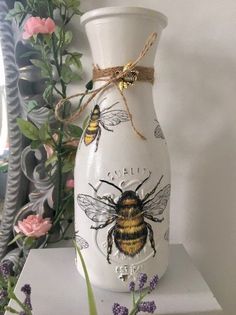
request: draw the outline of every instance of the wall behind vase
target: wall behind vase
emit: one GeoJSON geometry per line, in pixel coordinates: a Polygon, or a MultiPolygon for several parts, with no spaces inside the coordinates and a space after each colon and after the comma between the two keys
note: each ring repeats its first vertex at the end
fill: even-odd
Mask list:
{"type": "MultiPolygon", "coordinates": [[[[183,243],[212,289],[225,311],[225,315],[234,315],[236,307],[236,197],[235,189],[236,185],[236,93],[235,85],[236,77],[236,4],[235,0],[133,0],[82,0],[83,11],[105,6],[143,6],[158,10],[167,15],[169,19],[169,24],[163,35],[159,48],[156,66],[159,81],[155,83],[154,92],[156,110],[167,139],[171,158],[172,170],[171,226],[171,241],[183,243]]],[[[85,80],[89,79],[92,63],[86,38],[83,32],[79,30],[78,37],[75,41],[75,47],[83,47],[85,70],[85,80]]],[[[73,27],[78,29],[78,25],[75,21],[73,27]]],[[[72,93],[79,89],[74,87],[72,93]]]]}

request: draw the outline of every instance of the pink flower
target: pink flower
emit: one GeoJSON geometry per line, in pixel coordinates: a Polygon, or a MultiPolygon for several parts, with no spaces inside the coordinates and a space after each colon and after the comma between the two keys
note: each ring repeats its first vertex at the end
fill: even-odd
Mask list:
{"type": "Polygon", "coordinates": [[[55,30],[56,26],[54,22],[51,18],[46,18],[48,19],[37,17],[30,17],[26,22],[24,25],[23,39],[27,39],[31,37],[40,33],[41,34],[52,34],[55,30]]]}
{"type": "Polygon", "coordinates": [[[74,180],[72,179],[68,179],[66,182],[66,187],[71,189],[74,188],[74,180]]]}
{"type": "Polygon", "coordinates": [[[38,215],[30,215],[22,221],[18,221],[18,225],[14,226],[16,233],[21,233],[25,235],[25,236],[38,238],[47,234],[47,232],[51,229],[52,225],[51,220],[50,218],[44,218],[41,216],[37,214],[38,215]]]}

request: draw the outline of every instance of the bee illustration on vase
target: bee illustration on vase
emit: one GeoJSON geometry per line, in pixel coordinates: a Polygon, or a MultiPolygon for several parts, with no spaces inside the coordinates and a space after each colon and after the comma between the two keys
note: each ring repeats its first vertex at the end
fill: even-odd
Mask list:
{"type": "Polygon", "coordinates": [[[114,131],[109,127],[115,126],[123,122],[129,121],[129,117],[127,112],[124,110],[118,110],[110,109],[114,106],[119,102],[116,102],[109,107],[104,109],[105,110],[100,110],[100,107],[97,103],[94,107],[94,108],[91,113],[87,127],[84,134],[84,142],[86,146],[90,145],[92,142],[96,140],[96,143],[95,152],[97,151],[100,138],[102,130],[101,126],[106,130],[112,132],[114,131]]]}
{"type": "MultiPolygon", "coordinates": [[[[120,90],[123,91],[123,90],[128,88],[129,86],[134,85],[135,81],[137,81],[138,77],[138,73],[140,73],[136,70],[130,70],[130,71],[126,73],[126,75],[121,78],[119,83],[118,85],[120,90]]],[[[133,63],[127,63],[123,68],[123,72],[128,70],[132,64],[133,63]]]]}
{"type": "Polygon", "coordinates": [[[155,126],[154,134],[155,138],[160,138],[164,140],[165,138],[160,125],[158,121],[158,120],[155,119],[155,120],[157,124],[156,128],[155,126]]]}
{"type": "Polygon", "coordinates": [[[77,244],[78,245],[80,250],[88,248],[89,246],[88,242],[82,237],[78,234],[78,231],[76,231],[75,234],[75,240],[77,244]]]}
{"type": "Polygon", "coordinates": [[[94,198],[88,195],[82,194],[78,194],[77,199],[78,204],[85,213],[89,219],[98,224],[97,226],[91,226],[92,229],[101,229],[115,222],[108,232],[107,239],[107,260],[110,264],[110,254],[112,253],[113,239],[118,250],[122,253],[127,256],[133,257],[143,249],[147,241],[148,235],[153,252],[153,257],[155,256],[156,252],[155,244],[152,227],[145,219],[155,222],[161,222],[165,219],[160,217],[166,208],[170,193],[170,184],[167,185],[156,193],[156,191],[163,177],[162,176],[154,188],[141,199],[138,194],[138,191],[150,177],[151,172],[148,177],[143,180],[136,188],[135,190],[130,190],[124,191],[113,183],[101,179],[100,182],[105,183],[116,188],[121,194],[116,203],[110,196],[106,196],[94,198]]]}

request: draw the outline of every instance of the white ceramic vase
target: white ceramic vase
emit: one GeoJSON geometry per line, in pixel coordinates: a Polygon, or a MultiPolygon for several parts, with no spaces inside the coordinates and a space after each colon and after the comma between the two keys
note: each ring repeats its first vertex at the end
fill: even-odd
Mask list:
{"type": "MultiPolygon", "coordinates": [[[[170,185],[170,172],[169,159],[166,142],[155,114],[152,96],[152,83],[136,81],[134,85],[123,91],[125,96],[136,127],[147,139],[141,139],[133,130],[122,98],[119,92],[115,87],[111,87],[100,95],[95,103],[91,103],[91,113],[88,123],[77,152],[75,171],[75,228],[78,243],[82,251],[91,280],[94,285],[107,289],[117,291],[128,291],[127,282],[136,277],[139,272],[144,272],[151,276],[157,273],[160,278],[164,273],[168,264],[169,205],[170,185]]],[[[149,9],[130,7],[99,8],[82,15],[82,23],[85,27],[91,48],[94,63],[103,69],[116,66],[122,66],[136,59],[150,33],[157,32],[157,41],[141,61],[138,66],[153,67],[156,48],[162,31],[167,23],[166,17],[160,13],[149,9]]],[[[77,258],[77,268],[83,276],[83,272],[80,261],[77,258]]],[[[105,82],[95,82],[96,89],[105,82]]]]}

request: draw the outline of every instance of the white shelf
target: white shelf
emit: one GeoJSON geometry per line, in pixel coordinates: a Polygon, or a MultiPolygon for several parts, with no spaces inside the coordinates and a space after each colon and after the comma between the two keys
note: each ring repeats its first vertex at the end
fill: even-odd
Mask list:
{"type": "MultiPolygon", "coordinates": [[[[32,293],[33,315],[88,315],[86,291],[85,283],[83,279],[78,273],[75,266],[75,252],[73,248],[55,248],[53,249],[42,249],[32,250],[29,255],[16,287],[16,293],[23,298],[20,288],[26,283],[30,283],[32,288],[32,293]]],[[[182,245],[170,245],[170,262],[168,270],[163,278],[159,282],[158,289],[148,296],[148,300],[155,300],[157,307],[157,314],[162,315],[184,314],[191,315],[214,315],[223,314],[220,306],[210,290],[207,284],[193,264],[189,256],[182,245]]],[[[131,298],[130,293],[116,293],[94,288],[94,291],[99,315],[112,315],[111,309],[114,302],[118,302],[123,305],[130,306],[131,298]]],[[[11,315],[7,311],[4,315],[11,315]]]]}

